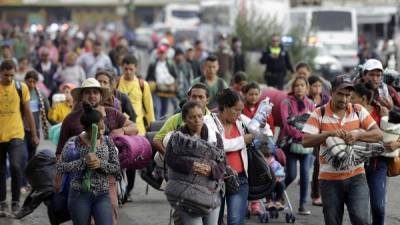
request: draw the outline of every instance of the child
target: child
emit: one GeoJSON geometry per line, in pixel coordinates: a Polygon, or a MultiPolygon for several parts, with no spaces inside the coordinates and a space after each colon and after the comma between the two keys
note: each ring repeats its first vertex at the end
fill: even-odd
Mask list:
{"type": "Polygon", "coordinates": [[[242,90],[241,92],[243,86],[245,86],[248,82],[248,77],[246,73],[241,71],[239,71],[235,73],[232,80],[231,81],[231,89],[237,92],[242,96],[243,96],[242,90]]]}
{"type": "Polygon", "coordinates": [[[268,197],[267,195],[267,203],[266,207],[268,211],[275,210],[283,210],[284,208],[283,199],[283,195],[285,188],[284,179],[285,181],[285,173],[284,169],[280,163],[274,158],[272,151],[269,146],[268,143],[262,143],[260,147],[260,150],[264,156],[265,159],[267,163],[270,167],[275,175],[276,179],[276,182],[274,188],[272,192],[268,197]]]}
{"type": "MultiPolygon", "coordinates": [[[[242,87],[242,91],[244,98],[244,103],[243,114],[250,118],[251,119],[253,118],[258,108],[260,101],[260,88],[258,84],[254,82],[250,82],[242,87]]],[[[267,122],[270,127],[271,131],[274,133],[275,128],[274,125],[274,120],[272,116],[272,114],[271,113],[268,117],[266,122],[267,122]]]]}
{"type": "Polygon", "coordinates": [[[67,83],[60,85],[60,90],[65,96],[65,100],[60,102],[53,102],[53,105],[49,111],[48,114],[49,119],[54,123],[61,123],[64,119],[71,111],[73,107],[73,99],[71,95],[71,91],[75,88],[75,85],[67,83]]]}

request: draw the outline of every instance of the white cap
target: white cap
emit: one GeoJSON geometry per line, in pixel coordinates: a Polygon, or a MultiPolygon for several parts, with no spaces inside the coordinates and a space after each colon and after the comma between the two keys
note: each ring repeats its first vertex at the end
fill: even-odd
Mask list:
{"type": "Polygon", "coordinates": [[[370,59],[366,61],[363,66],[363,70],[366,71],[370,71],[378,69],[379,70],[383,71],[383,67],[381,62],[379,60],[375,59],[370,59]]]}

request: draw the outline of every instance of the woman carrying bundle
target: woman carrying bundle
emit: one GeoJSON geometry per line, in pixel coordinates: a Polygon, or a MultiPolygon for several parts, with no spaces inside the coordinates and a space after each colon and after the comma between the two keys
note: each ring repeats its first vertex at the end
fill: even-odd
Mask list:
{"type": "Polygon", "coordinates": [[[223,185],[223,179],[225,172],[225,155],[223,149],[223,143],[220,135],[216,132],[209,129],[203,122],[203,111],[201,105],[196,102],[189,101],[182,106],[182,118],[185,125],[176,131],[170,136],[166,136],[165,141],[169,140],[166,148],[165,161],[168,166],[168,182],[165,192],[170,203],[179,213],[183,220],[183,224],[188,225],[217,225],[221,202],[221,193],[223,185]]]}

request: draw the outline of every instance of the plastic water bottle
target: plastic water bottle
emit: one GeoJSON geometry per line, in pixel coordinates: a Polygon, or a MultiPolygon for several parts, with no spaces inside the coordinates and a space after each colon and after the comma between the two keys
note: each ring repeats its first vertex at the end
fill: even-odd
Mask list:
{"type": "Polygon", "coordinates": [[[262,101],[261,101],[255,114],[255,115],[251,121],[248,126],[248,129],[250,133],[256,134],[260,133],[260,125],[265,122],[268,116],[271,112],[272,110],[273,104],[269,102],[269,98],[267,97],[262,101]]]}

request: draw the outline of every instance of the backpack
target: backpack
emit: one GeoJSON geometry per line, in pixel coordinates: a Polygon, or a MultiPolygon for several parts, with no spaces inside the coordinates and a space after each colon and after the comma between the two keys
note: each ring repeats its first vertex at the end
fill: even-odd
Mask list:
{"type": "Polygon", "coordinates": [[[23,100],[22,93],[22,85],[20,81],[15,81],[15,85],[20,101],[20,108],[21,116],[23,116],[24,112],[23,114],[24,110],[23,100]]]}
{"type": "MultiPolygon", "coordinates": [[[[145,81],[141,76],[137,76],[137,78],[139,81],[140,91],[141,89],[142,95],[142,107],[145,115],[146,113],[147,115],[147,111],[146,108],[144,104],[144,81],[145,81]]],[[[145,116],[144,115],[143,120],[145,128],[147,128],[149,126],[149,122],[147,120],[145,116]]],[[[116,86],[117,89],[119,85],[119,79],[116,86]]]]}

